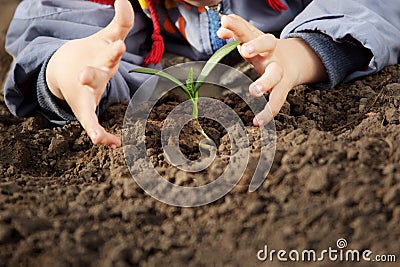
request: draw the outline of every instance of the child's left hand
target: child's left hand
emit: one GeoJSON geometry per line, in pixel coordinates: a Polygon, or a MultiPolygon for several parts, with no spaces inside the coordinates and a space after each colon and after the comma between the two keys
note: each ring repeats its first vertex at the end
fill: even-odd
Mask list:
{"type": "Polygon", "coordinates": [[[290,90],[297,85],[322,81],[328,78],[324,66],[319,58],[309,46],[302,40],[298,38],[280,39],[275,38],[272,34],[265,34],[237,15],[227,15],[222,17],[221,22],[222,26],[218,32],[219,37],[225,39],[233,38],[242,42],[238,49],[243,58],[250,62],[261,75],[249,88],[250,94],[257,97],[261,97],[264,93],[269,92],[269,100],[264,110],[257,114],[253,121],[256,126],[263,125],[269,122],[274,116],[278,114],[284,103],[290,90]]]}

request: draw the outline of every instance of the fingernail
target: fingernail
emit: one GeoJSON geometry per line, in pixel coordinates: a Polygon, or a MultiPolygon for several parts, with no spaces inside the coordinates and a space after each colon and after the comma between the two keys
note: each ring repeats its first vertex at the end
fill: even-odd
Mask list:
{"type": "Polygon", "coordinates": [[[254,84],[251,84],[249,88],[249,92],[253,95],[258,97],[263,95],[262,88],[262,86],[258,84],[252,83],[254,84]]]}
{"type": "Polygon", "coordinates": [[[116,149],[117,146],[114,144],[112,144],[111,147],[112,149],[116,149]]]}
{"type": "Polygon", "coordinates": [[[244,48],[249,55],[253,53],[255,50],[254,46],[250,44],[246,44],[245,46],[244,44],[244,48]]]}
{"type": "Polygon", "coordinates": [[[256,116],[256,120],[257,120],[259,126],[263,126],[265,123],[266,122],[262,119],[258,117],[260,116],[256,116]]]}
{"type": "Polygon", "coordinates": [[[90,139],[91,137],[92,142],[95,142],[95,138],[97,137],[97,132],[93,131],[90,131],[89,134],[90,139]]]}

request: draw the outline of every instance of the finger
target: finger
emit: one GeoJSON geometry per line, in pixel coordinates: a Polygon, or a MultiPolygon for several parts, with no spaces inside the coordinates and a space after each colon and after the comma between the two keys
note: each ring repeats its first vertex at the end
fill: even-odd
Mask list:
{"type": "Polygon", "coordinates": [[[274,118],[274,114],[272,112],[269,102],[268,102],[263,110],[255,116],[253,120],[253,124],[256,126],[263,126],[268,123],[274,118]]]}
{"type": "Polygon", "coordinates": [[[283,70],[281,66],[276,62],[271,62],[271,63],[267,65],[263,74],[253,83],[249,86],[249,91],[252,96],[259,97],[261,96],[268,91],[270,91],[282,80],[283,74],[283,70]]]}
{"type": "Polygon", "coordinates": [[[219,28],[217,32],[217,36],[222,39],[230,39],[234,37],[233,32],[229,30],[224,28],[219,28]]]}
{"type": "Polygon", "coordinates": [[[81,73],[79,78],[79,82],[84,86],[89,89],[92,93],[96,94],[97,92],[101,94],[106,86],[110,77],[109,73],[108,72],[94,67],[88,66],[81,73]]]}
{"type": "Polygon", "coordinates": [[[70,105],[72,110],[80,123],[87,133],[94,144],[101,144],[109,146],[115,148],[121,146],[121,142],[119,138],[113,134],[109,133],[99,124],[98,119],[96,112],[96,105],[93,100],[93,96],[90,95],[90,92],[82,92],[82,96],[74,102],[74,104],[70,105]]]}
{"type": "Polygon", "coordinates": [[[96,112],[96,99],[93,93],[88,90],[81,88],[79,95],[75,94],[69,94],[66,96],[66,100],[77,119],[88,134],[90,138],[94,144],[102,144],[107,145],[113,147],[117,147],[121,146],[121,140],[116,136],[108,132],[99,124],[96,112]]]}
{"type": "Polygon", "coordinates": [[[239,40],[243,42],[247,42],[258,37],[259,36],[263,34],[263,32],[262,32],[245,20],[239,16],[232,14],[230,15],[225,15],[221,17],[221,25],[223,29],[230,30],[233,34],[233,36],[235,40],[239,40]]]}
{"type": "Polygon", "coordinates": [[[98,123],[96,124],[90,125],[86,130],[94,145],[95,144],[100,144],[109,146],[113,148],[116,148],[121,146],[121,141],[119,137],[108,132],[98,123]]]}
{"type": "Polygon", "coordinates": [[[121,139],[116,136],[108,132],[99,124],[97,116],[95,112],[87,110],[83,112],[80,116],[79,120],[84,128],[88,134],[94,145],[95,144],[101,144],[109,146],[113,148],[120,147],[121,145],[121,139]]]}
{"type": "Polygon", "coordinates": [[[113,19],[110,23],[102,32],[106,32],[108,37],[110,41],[123,40],[125,39],[133,25],[134,21],[134,12],[132,6],[128,0],[116,0],[114,4],[115,14],[113,19]]]}
{"type": "Polygon", "coordinates": [[[245,43],[240,46],[239,51],[244,58],[246,59],[259,55],[265,55],[273,53],[277,43],[277,40],[275,36],[271,34],[262,34],[256,38],[245,43]]]}
{"type": "Polygon", "coordinates": [[[253,120],[253,124],[256,126],[262,126],[268,123],[277,115],[284,104],[286,100],[290,87],[288,90],[287,86],[282,83],[281,83],[273,89],[271,92],[269,96],[269,100],[265,108],[258,114],[257,114],[253,120]]]}

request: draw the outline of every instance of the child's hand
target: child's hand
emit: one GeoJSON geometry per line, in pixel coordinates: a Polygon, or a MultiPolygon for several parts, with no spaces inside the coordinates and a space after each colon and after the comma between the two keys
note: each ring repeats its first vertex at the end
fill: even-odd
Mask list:
{"type": "Polygon", "coordinates": [[[115,3],[115,16],[108,26],[95,34],[86,38],[69,41],[57,50],[48,63],[46,74],[47,83],[52,93],[57,97],[64,100],[68,103],[76,117],[88,134],[94,144],[104,144],[113,147],[117,147],[121,146],[120,138],[108,132],[99,124],[97,116],[95,112],[108,82],[117,72],[122,55],[125,51],[125,45],[123,41],[132,27],[134,19],[134,13],[131,5],[128,0],[117,0],[115,3]]]}
{"type": "Polygon", "coordinates": [[[238,49],[243,58],[250,62],[261,75],[248,89],[253,96],[260,97],[263,93],[270,92],[268,104],[263,111],[256,115],[253,121],[255,125],[263,125],[269,122],[273,116],[277,115],[286,100],[288,93],[293,87],[300,84],[317,82],[327,79],[327,75],[324,67],[318,56],[314,52],[305,42],[298,38],[280,39],[275,38],[272,34],[266,34],[262,32],[237,15],[228,15],[222,17],[221,22],[222,26],[218,32],[219,37],[226,39],[233,38],[242,42],[238,49]]]}

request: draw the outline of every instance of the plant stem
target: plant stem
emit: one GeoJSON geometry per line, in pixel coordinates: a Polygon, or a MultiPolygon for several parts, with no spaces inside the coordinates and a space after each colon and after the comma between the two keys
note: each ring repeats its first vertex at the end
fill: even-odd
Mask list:
{"type": "Polygon", "coordinates": [[[192,105],[192,117],[197,120],[198,120],[198,99],[193,98],[191,99],[192,105]]]}
{"type": "Polygon", "coordinates": [[[197,95],[196,93],[197,97],[193,98],[190,99],[190,100],[192,103],[192,116],[196,121],[198,125],[199,129],[201,133],[206,139],[211,140],[212,140],[205,132],[200,123],[198,119],[198,93],[197,95]]]}

